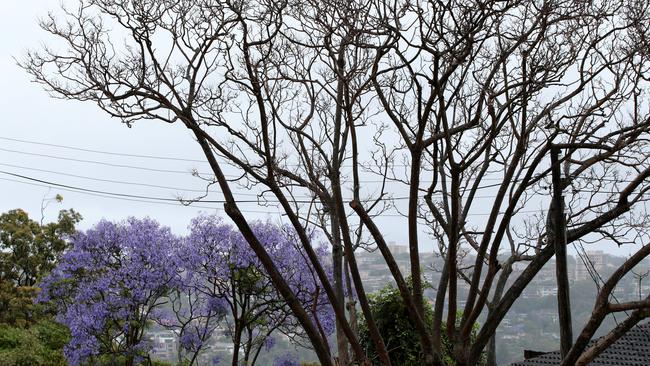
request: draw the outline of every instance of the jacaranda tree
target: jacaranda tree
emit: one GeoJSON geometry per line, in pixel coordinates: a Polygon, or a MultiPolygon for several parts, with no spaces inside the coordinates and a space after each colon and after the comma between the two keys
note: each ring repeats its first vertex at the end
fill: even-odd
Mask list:
{"type": "MultiPolygon", "coordinates": [[[[179,252],[185,275],[183,282],[187,292],[205,298],[205,304],[226,305],[228,314],[225,327],[234,347],[232,365],[242,362],[247,365],[255,364],[262,349],[270,349],[274,343],[273,333],[279,332],[299,342],[304,336],[303,331],[287,304],[274,288],[270,278],[244,238],[235,228],[224,223],[217,216],[200,216],[192,221],[190,233],[179,252]]],[[[271,257],[276,261],[283,276],[287,279],[306,311],[310,313],[323,335],[327,338],[334,330],[334,321],[330,306],[314,271],[299,246],[292,229],[259,222],[252,226],[253,230],[261,239],[271,257]]],[[[325,257],[328,253],[322,245],[318,255],[325,257]]],[[[194,338],[198,340],[206,331],[200,331],[194,338]]]]}
{"type": "Polygon", "coordinates": [[[178,240],[168,229],[151,220],[129,219],[121,224],[103,221],[85,232],[77,232],[72,239],[73,247],[64,255],[58,266],[42,286],[41,300],[54,301],[59,312],[58,320],[70,328],[72,339],[65,349],[65,354],[70,364],[75,365],[79,364],[123,361],[125,365],[133,365],[148,354],[143,340],[145,328],[152,312],[167,302],[165,297],[171,288],[177,286],[177,268],[171,253],[178,240]]]}
{"type": "MultiPolygon", "coordinates": [[[[59,313],[58,320],[70,328],[73,340],[64,349],[70,364],[123,363],[129,365],[152,362],[149,353],[152,345],[146,340],[147,329],[154,324],[172,331],[179,337],[178,360],[181,364],[194,365],[219,327],[232,339],[234,351],[231,364],[255,364],[262,350],[274,347],[274,333],[282,333],[299,344],[304,335],[301,327],[240,233],[214,216],[200,216],[191,222],[189,236],[176,237],[168,229],[149,219],[140,220],[132,218],[120,223],[102,221],[90,230],[72,235],[72,248],[63,257],[55,272],[45,280],[41,300],[54,302],[59,313]]],[[[311,267],[296,243],[295,236],[291,229],[266,223],[256,223],[253,228],[275,260],[281,264],[282,275],[289,279],[297,296],[324,336],[329,337],[335,328],[331,308],[311,267]]],[[[319,255],[329,255],[322,246],[319,255]]]]}

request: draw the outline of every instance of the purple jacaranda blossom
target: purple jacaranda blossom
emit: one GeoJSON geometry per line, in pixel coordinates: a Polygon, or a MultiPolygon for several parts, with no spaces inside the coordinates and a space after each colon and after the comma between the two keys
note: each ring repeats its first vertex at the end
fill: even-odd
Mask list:
{"type": "Polygon", "coordinates": [[[223,297],[213,296],[208,296],[205,312],[223,313],[227,311],[227,302],[223,297]]]}
{"type": "Polygon", "coordinates": [[[190,327],[185,329],[182,333],[180,337],[180,343],[183,348],[187,350],[193,350],[200,349],[202,346],[203,341],[202,341],[199,333],[196,328],[190,327]]]}
{"type": "Polygon", "coordinates": [[[218,365],[219,365],[221,361],[221,357],[217,355],[211,358],[211,363],[213,366],[218,365]]]}
{"type": "Polygon", "coordinates": [[[265,351],[269,351],[275,346],[276,342],[275,338],[274,338],[270,336],[266,338],[263,343],[265,351]]]}
{"type": "MultiPolygon", "coordinates": [[[[254,361],[248,358],[260,348],[269,351],[275,343],[272,334],[279,332],[288,335],[293,339],[304,335],[301,327],[282,297],[274,288],[269,276],[248,243],[235,228],[213,215],[204,215],[196,218],[191,222],[189,235],[185,238],[184,249],[179,251],[185,274],[184,284],[194,283],[195,291],[224,301],[229,311],[226,334],[231,337],[235,350],[232,356],[237,358],[242,349],[244,360],[234,360],[249,364],[254,361]]],[[[263,222],[253,222],[251,227],[257,238],[262,243],[278,269],[307,311],[327,335],[332,334],[335,324],[331,306],[295,232],[292,228],[263,222]]],[[[315,235],[311,232],[311,238],[322,263],[329,256],[326,246],[318,244],[315,235]]]]}
{"type": "MultiPolygon", "coordinates": [[[[65,350],[69,363],[75,365],[91,363],[99,355],[125,356],[134,361],[150,352],[151,344],[146,342],[146,327],[152,324],[172,331],[179,336],[178,362],[193,365],[218,328],[221,334],[231,338],[235,349],[234,363],[254,364],[260,350],[270,351],[275,344],[274,334],[283,333],[294,341],[304,336],[302,328],[284,300],[275,289],[267,273],[243,236],[233,227],[215,216],[203,215],[192,220],[187,237],[178,238],[152,220],[129,219],[120,223],[102,221],[89,231],[77,233],[72,239],[72,249],[64,255],[59,265],[44,283],[41,300],[53,302],[57,308],[59,321],[71,328],[72,338],[65,350]]],[[[331,306],[293,228],[255,221],[252,225],[253,232],[264,246],[281,274],[317,325],[327,335],[332,334],[335,325],[331,306]]],[[[318,244],[315,233],[309,233],[318,255],[324,263],[329,255],[326,246],[318,244]]]]}
{"type": "Polygon", "coordinates": [[[71,332],[71,341],[65,348],[65,354],[71,366],[92,362],[93,357],[107,353],[126,357],[129,362],[135,362],[138,356],[147,352],[147,346],[143,341],[144,328],[153,310],[162,305],[169,290],[177,286],[177,262],[172,250],[180,241],[168,229],[149,219],[140,220],[131,218],[123,222],[117,223],[102,221],[88,231],[75,233],[71,239],[72,248],[65,253],[56,269],[42,284],[41,301],[52,301],[58,309],[58,321],[68,326],[71,332]]]}
{"type": "Polygon", "coordinates": [[[299,366],[300,364],[298,357],[294,354],[286,354],[280,356],[274,360],[273,365],[274,366],[299,366]]]}

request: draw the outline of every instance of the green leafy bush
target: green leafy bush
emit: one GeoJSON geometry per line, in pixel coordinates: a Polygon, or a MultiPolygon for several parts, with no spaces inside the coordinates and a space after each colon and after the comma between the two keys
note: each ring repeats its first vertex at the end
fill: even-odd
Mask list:
{"type": "Polygon", "coordinates": [[[62,351],[63,347],[69,340],[69,333],[67,328],[54,322],[47,320],[42,320],[27,328],[22,328],[13,326],[6,324],[0,324],[0,366],[62,366],[67,364],[62,351]]]}
{"type": "MultiPolygon", "coordinates": [[[[370,305],[374,320],[385,343],[392,364],[403,366],[420,366],[423,354],[418,334],[408,314],[406,305],[403,300],[398,289],[388,284],[386,287],[369,296],[370,305]]],[[[359,332],[360,340],[367,354],[372,359],[373,365],[378,365],[378,359],[374,356],[376,352],[368,331],[365,320],[359,319],[359,332]]],[[[446,335],[446,326],[443,322],[442,327],[443,359],[447,365],[457,365],[452,356],[452,346],[446,335]]],[[[424,313],[426,323],[432,329],[433,319],[433,309],[426,303],[424,313]]],[[[475,324],[472,337],[478,328],[478,324],[475,324]]],[[[479,364],[484,364],[484,356],[479,364]]],[[[410,279],[407,285],[411,286],[410,279]]],[[[458,320],[461,317],[459,313],[458,320]]]]}

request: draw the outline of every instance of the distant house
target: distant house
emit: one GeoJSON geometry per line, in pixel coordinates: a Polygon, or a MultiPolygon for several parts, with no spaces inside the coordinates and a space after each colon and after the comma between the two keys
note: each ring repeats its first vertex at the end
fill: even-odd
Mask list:
{"type": "MultiPolygon", "coordinates": [[[[605,350],[589,364],[592,366],[645,366],[650,365],[650,323],[646,323],[637,326],[631,329],[624,335],[605,350]]],[[[543,354],[533,358],[511,364],[511,366],[539,366],[543,365],[547,366],[556,365],[560,365],[560,351],[556,351],[543,354]]]]}
{"type": "Polygon", "coordinates": [[[405,245],[398,245],[394,242],[390,241],[387,246],[393,255],[396,255],[405,254],[409,252],[409,247],[405,245]]]}
{"type": "Polygon", "coordinates": [[[157,360],[168,361],[173,361],[177,360],[177,353],[178,349],[177,338],[177,334],[170,330],[161,329],[148,332],[147,337],[152,344],[152,348],[151,353],[153,358],[157,360]]]}
{"type": "Polygon", "coordinates": [[[601,274],[606,265],[606,260],[604,252],[600,250],[593,251],[587,251],[586,256],[590,262],[585,263],[582,259],[578,259],[574,271],[574,277],[576,281],[582,281],[590,279],[592,275],[590,271],[594,271],[601,274]]]}

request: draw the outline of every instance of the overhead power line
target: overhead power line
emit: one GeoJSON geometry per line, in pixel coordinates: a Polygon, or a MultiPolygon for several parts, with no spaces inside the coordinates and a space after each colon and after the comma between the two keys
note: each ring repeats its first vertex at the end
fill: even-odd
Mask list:
{"type": "MultiPolygon", "coordinates": [[[[168,202],[163,202],[152,200],[137,199],[131,198],[120,197],[103,194],[95,193],[60,187],[57,187],[58,190],[76,193],[98,197],[120,200],[125,201],[148,203],[168,205],[173,206],[179,206],[199,208],[210,209],[219,209],[219,207],[214,207],[195,205],[196,204],[188,205],[184,205],[179,202],[174,203],[168,202]]],[[[23,184],[33,186],[47,188],[52,188],[52,186],[47,184],[41,184],[22,180],[7,178],[0,178],[0,180],[5,181],[23,184]]]]}
{"type": "MultiPolygon", "coordinates": [[[[67,157],[2,148],[0,148],[0,151],[47,158],[115,167],[163,173],[184,174],[196,173],[206,176],[212,176],[213,172],[201,172],[186,170],[163,169],[123,164],[118,164],[87,159],[80,159],[67,157]]],[[[4,137],[0,136],[0,139],[17,142],[40,145],[64,148],[81,151],[128,157],[153,158],[151,159],[170,160],[200,162],[205,163],[205,161],[194,159],[171,157],[161,157],[150,155],[143,155],[103,151],[33,141],[4,137]]],[[[179,190],[179,188],[162,186],[143,183],[127,182],[87,177],[73,174],[50,171],[41,169],[40,171],[47,172],[54,174],[65,175],[78,178],[122,184],[145,186],[156,188],[179,190]]],[[[476,187],[480,190],[498,187],[502,185],[502,178],[494,178],[484,177],[480,180],[499,182],[476,187]]],[[[631,182],[631,180],[604,178],[599,178],[600,180],[617,183],[622,183],[631,182]]],[[[383,179],[374,180],[364,179],[362,180],[367,183],[383,183],[383,179]]],[[[408,184],[407,182],[391,178],[386,182],[408,184]]],[[[22,167],[9,164],[0,164],[5,166],[18,167],[24,169],[37,170],[39,169],[22,167]]],[[[230,179],[240,179],[241,175],[225,175],[230,179]]],[[[181,189],[190,192],[204,192],[203,190],[191,189],[181,189]]],[[[474,198],[488,198],[493,196],[488,195],[486,196],[477,196],[474,198]]],[[[408,199],[408,197],[402,197],[400,198],[391,198],[395,200],[408,199]]],[[[260,196],[255,194],[240,194],[247,196],[260,196]]],[[[427,183],[424,179],[421,183],[427,183]]]]}
{"type": "MultiPolygon", "coordinates": [[[[160,185],[145,183],[124,181],[120,180],[98,178],[51,170],[35,168],[12,164],[0,163],[0,166],[27,170],[47,173],[64,176],[101,182],[117,184],[155,188],[165,189],[185,192],[206,193],[206,189],[200,189],[184,188],[160,185]]],[[[259,197],[259,195],[251,193],[238,193],[238,195],[259,197]]]]}
{"type": "MultiPolygon", "coordinates": [[[[47,173],[64,176],[100,182],[125,185],[134,186],[138,186],[150,188],[156,188],[172,190],[180,192],[207,193],[206,189],[200,189],[184,188],[160,185],[111,179],[105,179],[51,170],[23,166],[12,164],[0,163],[0,166],[47,173]]],[[[263,197],[261,194],[248,193],[240,192],[236,192],[236,196],[263,197]]],[[[407,200],[411,197],[405,196],[387,198],[386,200],[407,200]]],[[[494,198],[494,195],[478,195],[473,197],[479,199],[490,198],[494,198]]],[[[292,199],[299,198],[305,201],[311,202],[311,197],[305,197],[293,196],[292,199]]],[[[479,188],[490,188],[498,185],[488,185],[479,188]]],[[[434,193],[433,196],[438,197],[442,196],[442,193],[434,193]]],[[[534,193],[531,195],[541,195],[541,193],[534,193]]],[[[353,200],[350,198],[344,198],[344,200],[353,200]]],[[[601,192],[604,193],[612,193],[610,192],[601,192]]]]}
{"type": "MultiPolygon", "coordinates": [[[[166,189],[183,192],[208,193],[207,189],[199,189],[183,188],[160,185],[109,179],[104,179],[69,173],[51,170],[28,167],[12,164],[0,163],[0,166],[36,171],[76,178],[108,183],[166,189]]],[[[103,194],[114,194],[110,192],[65,185],[58,183],[5,171],[0,171],[2,173],[11,175],[25,179],[32,180],[54,185],[59,187],[92,191],[103,194]]],[[[262,194],[236,192],[236,196],[246,196],[259,198],[259,200],[241,201],[245,203],[254,202],[259,203],[260,201],[267,202],[278,202],[264,198],[262,194]]],[[[292,196],[291,201],[298,203],[313,203],[313,197],[304,197],[292,196]]],[[[588,193],[615,194],[620,192],[605,191],[581,190],[581,192],[588,193]]],[[[130,195],[140,198],[150,199],[179,200],[166,198],[134,195],[130,195]]],[[[394,201],[403,200],[409,200],[410,196],[402,196],[400,197],[391,197],[385,199],[394,201]]],[[[476,195],[475,199],[495,198],[495,195],[476,195]]],[[[488,188],[498,186],[497,184],[483,186],[478,188],[488,188]]],[[[434,194],[435,197],[439,197],[444,194],[440,192],[434,194]]],[[[534,192],[529,195],[543,195],[542,193],[534,192]]],[[[115,193],[118,195],[124,195],[128,196],[130,194],[115,193]]],[[[222,203],[225,201],[218,201],[214,203],[222,203]]],[[[351,197],[343,200],[352,200],[351,197]]],[[[204,202],[209,202],[209,200],[201,200],[204,202]]],[[[371,201],[374,199],[368,199],[367,201],[371,201]]]]}
{"type": "MultiPolygon", "coordinates": [[[[162,197],[113,192],[93,189],[58,183],[11,172],[0,170],[0,174],[2,174],[40,184],[46,187],[56,187],[59,189],[69,190],[80,193],[84,193],[122,198],[133,200],[139,200],[143,202],[161,202],[181,204],[181,199],[168,198],[162,197]]],[[[259,199],[261,200],[236,200],[237,203],[280,203],[276,200],[259,199]]],[[[196,200],[185,200],[186,202],[215,203],[225,203],[225,200],[216,200],[198,199],[196,200]]],[[[308,204],[313,204],[312,200],[299,200],[291,199],[291,203],[308,204]]],[[[470,213],[469,216],[487,216],[491,213],[470,213]]],[[[540,210],[523,210],[518,213],[536,213],[540,210]]],[[[403,217],[403,215],[391,215],[385,214],[384,217],[403,217]]]]}
{"type": "MultiPolygon", "coordinates": [[[[81,159],[65,157],[48,154],[36,153],[10,149],[0,148],[0,151],[32,156],[43,157],[52,159],[85,163],[121,168],[164,173],[181,174],[188,175],[193,172],[186,170],[180,170],[162,169],[139,166],[124,164],[118,164],[86,159],[81,159]]],[[[500,183],[497,184],[487,185],[478,188],[479,190],[499,186],[500,183]]],[[[364,182],[371,183],[382,183],[384,180],[372,180],[364,179],[364,182]]],[[[196,172],[199,174],[205,176],[213,176],[213,172],[196,172]]],[[[237,179],[241,177],[237,175],[224,175],[229,179],[237,179]]],[[[388,179],[388,182],[398,183],[398,181],[392,179],[388,179]]],[[[425,180],[420,182],[425,183],[425,180]]]]}
{"type": "MultiPolygon", "coordinates": [[[[71,161],[84,163],[97,164],[101,165],[121,168],[125,168],[149,171],[156,172],[168,173],[181,174],[188,174],[192,172],[185,170],[178,170],[160,169],[147,167],[137,166],[122,164],[117,164],[111,163],[92,160],[80,159],[65,157],[58,156],[47,154],[35,153],[9,149],[1,148],[0,147],[0,151],[2,151],[33,156],[44,157],[53,159],[71,161]]],[[[199,174],[206,175],[214,175],[211,173],[207,173],[199,172],[199,174]]]]}
{"type": "Polygon", "coordinates": [[[203,159],[196,159],[177,157],[163,156],[147,155],[105,151],[85,148],[75,147],[64,145],[41,142],[5,137],[0,136],[0,139],[8,141],[30,144],[45,146],[55,147],[60,148],[71,150],[95,153],[100,154],[129,157],[144,158],[148,159],[165,160],[181,161],[203,163],[207,162],[203,159]]]}
{"type": "MultiPolygon", "coordinates": [[[[1,166],[25,170],[41,172],[70,177],[107,183],[154,188],[166,189],[175,191],[201,193],[206,193],[206,189],[200,189],[184,188],[137,182],[123,181],[124,180],[107,179],[92,177],[52,170],[29,167],[14,164],[0,163],[1,166]]],[[[241,196],[261,197],[261,195],[252,193],[236,192],[236,195],[241,196]]],[[[477,195],[473,198],[494,198],[494,195],[477,195]]],[[[391,197],[390,200],[406,200],[410,197],[391,197]]],[[[310,201],[311,197],[303,197],[301,199],[310,201]]],[[[432,196],[437,197],[442,195],[442,193],[436,193],[432,196]]],[[[495,186],[493,185],[481,187],[482,188],[489,188],[495,186]]]]}
{"type": "MultiPolygon", "coordinates": [[[[88,152],[100,154],[126,157],[130,157],[170,161],[181,161],[207,164],[206,159],[197,159],[184,157],[162,156],[116,152],[71,146],[67,145],[57,144],[0,136],[0,140],[36,145],[53,147],[77,151],[88,152]]],[[[98,164],[115,167],[146,170],[151,171],[167,173],[186,174],[190,172],[186,171],[158,169],[136,166],[109,163],[91,160],[87,160],[63,157],[45,154],[40,154],[15,150],[0,148],[1,151],[45,157],[62,160],[66,160],[87,163],[98,164]]],[[[632,182],[630,180],[601,177],[600,180],[609,182],[620,183],[632,182]]],[[[503,178],[495,177],[484,177],[480,180],[487,181],[503,181],[503,178]]],[[[410,167],[410,164],[390,164],[394,167],[410,167]]],[[[199,174],[206,175],[214,175],[210,172],[199,172],[199,174]]],[[[382,182],[382,180],[363,180],[367,182],[382,182]]],[[[229,178],[238,178],[235,176],[226,176],[229,178]]],[[[350,167],[348,164],[341,167],[350,167]]],[[[481,189],[490,187],[478,187],[481,189]]],[[[399,182],[393,179],[392,182],[399,182]]],[[[289,166],[299,166],[294,164],[289,166]]]]}
{"type": "MultiPolygon", "coordinates": [[[[108,195],[99,194],[58,187],[59,190],[92,196],[122,201],[144,203],[151,204],[194,208],[216,210],[221,209],[218,207],[205,206],[193,204],[185,205],[179,202],[175,203],[136,199],[112,196],[108,195]]],[[[7,178],[0,178],[0,180],[12,182],[27,185],[47,188],[51,188],[51,186],[43,184],[36,183],[7,178]]],[[[246,213],[251,213],[268,214],[269,211],[242,209],[241,212],[246,213]]]]}
{"type": "MultiPolygon", "coordinates": [[[[86,188],[63,184],[36,178],[24,175],[1,170],[0,173],[11,176],[51,186],[62,188],[72,189],[85,192],[115,196],[129,198],[141,199],[159,201],[167,202],[194,201],[191,199],[186,199],[188,200],[161,197],[112,192],[86,188]]],[[[200,202],[207,203],[226,203],[226,200],[216,200],[200,199],[200,202]]],[[[257,200],[237,200],[238,203],[261,203],[257,200]]],[[[302,201],[292,200],[293,202],[300,203],[312,203],[308,200],[302,201]]],[[[261,201],[264,202],[263,198],[261,201]]]]}
{"type": "MultiPolygon", "coordinates": [[[[87,190],[79,190],[75,188],[69,188],[57,186],[57,189],[70,192],[93,196],[124,201],[173,206],[179,206],[214,210],[221,208],[199,205],[194,202],[186,205],[178,201],[173,202],[167,201],[158,201],[151,198],[142,199],[120,196],[116,196],[110,193],[97,193],[87,190]]],[[[5,181],[34,186],[46,188],[52,188],[52,184],[42,183],[37,183],[15,179],[5,178],[0,177],[0,181],[5,181]]],[[[269,210],[265,211],[246,209],[239,209],[243,213],[270,214],[269,210]]],[[[382,214],[381,217],[405,218],[405,215],[396,214],[382,214]]],[[[471,214],[469,216],[485,216],[490,214],[471,214]]],[[[205,203],[209,201],[198,201],[196,202],[205,203]]],[[[536,212],[538,211],[525,211],[528,213],[536,212]]],[[[282,214],[281,209],[277,211],[282,214]]],[[[238,203],[243,201],[237,201],[238,203]]]]}
{"type": "MultiPolygon", "coordinates": [[[[198,208],[203,208],[214,209],[214,207],[201,206],[195,205],[196,202],[204,204],[207,203],[215,203],[222,204],[226,202],[225,200],[202,199],[191,199],[171,198],[106,191],[58,183],[21,174],[0,170],[0,174],[22,179],[23,181],[13,179],[1,178],[2,180],[23,183],[29,183],[33,185],[51,188],[56,187],[59,189],[86,194],[112,198],[121,198],[132,201],[150,203],[165,203],[175,205],[192,205],[198,208]]],[[[237,203],[252,203],[261,204],[265,203],[274,204],[279,204],[278,200],[261,198],[253,200],[236,200],[237,203]]],[[[313,204],[314,200],[301,200],[290,198],[291,203],[306,204],[313,204]]],[[[540,213],[538,208],[533,210],[520,210],[516,213],[540,213]]],[[[489,216],[491,213],[469,213],[468,216],[489,216]]],[[[404,215],[398,214],[383,214],[384,217],[404,217],[404,215]]],[[[398,197],[394,198],[387,198],[387,200],[398,200],[409,199],[409,197],[398,197]]],[[[593,193],[608,193],[613,194],[618,192],[590,192],[593,193]]],[[[495,196],[484,196],[481,198],[489,198],[495,196]]],[[[363,202],[374,201],[370,199],[363,202]]],[[[500,215],[505,212],[499,212],[500,215]]],[[[7,166],[8,164],[0,164],[7,166]]]]}

